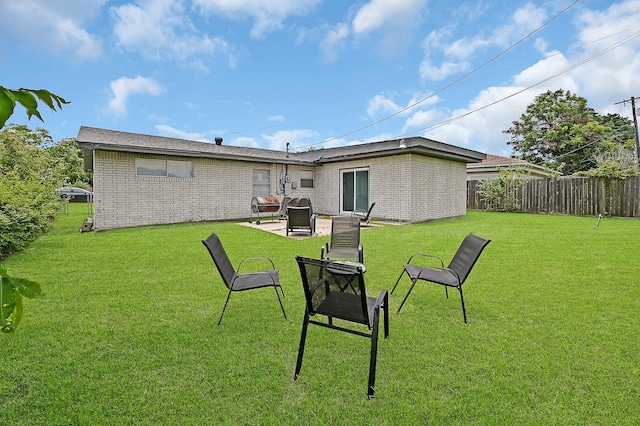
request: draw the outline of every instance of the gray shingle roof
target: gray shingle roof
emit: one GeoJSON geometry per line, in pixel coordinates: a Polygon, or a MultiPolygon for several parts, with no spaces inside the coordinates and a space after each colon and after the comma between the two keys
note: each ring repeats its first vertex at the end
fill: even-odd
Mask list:
{"type": "Polygon", "coordinates": [[[294,153],[254,148],[241,147],[157,136],[132,133],[82,126],[76,139],[79,146],[85,150],[99,149],[103,150],[196,157],[201,157],[284,164],[319,165],[326,163],[411,153],[469,163],[480,162],[486,158],[485,154],[475,151],[419,137],[368,143],[294,153]]]}
{"type": "Polygon", "coordinates": [[[202,157],[276,163],[296,163],[288,159],[285,152],[280,151],[241,147],[173,138],[125,132],[81,126],[76,140],[81,149],[97,149],[111,151],[118,151],[196,157],[202,157]]]}

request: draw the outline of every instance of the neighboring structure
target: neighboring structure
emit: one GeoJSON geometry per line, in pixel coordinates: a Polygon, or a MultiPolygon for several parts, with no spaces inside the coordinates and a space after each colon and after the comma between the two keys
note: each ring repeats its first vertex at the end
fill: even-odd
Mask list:
{"type": "Polygon", "coordinates": [[[517,168],[521,169],[527,174],[526,178],[544,178],[555,177],[557,174],[541,166],[530,163],[520,159],[504,157],[487,154],[485,159],[479,163],[475,163],[467,164],[467,180],[478,180],[497,179],[501,170],[514,170],[517,168]]]}
{"type": "Polygon", "coordinates": [[[357,209],[367,209],[372,201],[376,202],[375,219],[412,222],[465,215],[466,211],[466,163],[483,161],[485,154],[419,137],[354,145],[296,153],[224,145],[219,137],[215,144],[92,128],[82,126],[78,133],[77,142],[93,170],[94,210],[94,226],[96,230],[147,225],[200,221],[249,219],[251,212],[251,201],[254,196],[309,197],[315,213],[330,215],[345,214],[357,209]]]}

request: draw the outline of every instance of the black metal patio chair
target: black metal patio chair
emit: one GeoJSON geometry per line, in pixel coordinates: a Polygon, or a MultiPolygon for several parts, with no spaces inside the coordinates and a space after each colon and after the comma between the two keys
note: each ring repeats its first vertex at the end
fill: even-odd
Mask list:
{"type": "Polygon", "coordinates": [[[284,294],[279,278],[279,272],[275,267],[274,263],[270,258],[264,257],[247,258],[241,261],[237,270],[235,270],[218,236],[213,232],[207,239],[202,242],[208,250],[218,270],[223,281],[229,290],[228,295],[219,320],[218,325],[220,325],[232,292],[244,291],[268,287],[274,288],[285,319],[287,318],[278,290],[284,294]],[[262,262],[266,262],[271,265],[272,269],[241,273],[240,272],[242,265],[249,261],[262,262]]]}
{"type": "Polygon", "coordinates": [[[368,210],[369,211],[361,210],[354,210],[351,215],[354,216],[359,217],[362,223],[363,222],[368,227],[370,224],[370,216],[373,209],[376,203],[374,201],[370,206],[368,210]]]}
{"type": "Polygon", "coordinates": [[[363,245],[360,241],[360,218],[353,216],[334,216],[332,219],[330,243],[324,243],[321,248],[321,259],[354,259],[361,263],[364,263],[363,245]]]}
{"type": "Polygon", "coordinates": [[[366,293],[362,267],[343,263],[324,260],[319,260],[296,256],[300,271],[306,300],[306,305],[294,378],[297,379],[301,369],[308,326],[312,324],[370,338],[371,344],[367,393],[369,398],[374,397],[380,310],[384,310],[384,338],[389,337],[388,291],[382,290],[377,298],[368,297],[366,293]],[[366,326],[370,332],[362,331],[333,324],[334,318],[366,326]],[[309,318],[318,315],[327,316],[327,322],[323,322],[309,318]]]}
{"type": "Polygon", "coordinates": [[[405,272],[411,280],[412,284],[397,311],[399,312],[413,289],[416,283],[421,280],[445,286],[445,292],[448,299],[448,287],[456,287],[460,293],[464,322],[467,322],[462,286],[475,264],[484,249],[490,241],[482,238],[470,233],[465,238],[448,266],[445,268],[444,263],[440,257],[428,254],[416,254],[412,255],[404,266],[403,270],[395,284],[391,292],[392,295],[405,272]],[[423,266],[415,264],[410,264],[412,260],[419,257],[436,259],[440,264],[440,266],[423,266]]]}
{"type": "Polygon", "coordinates": [[[316,231],[316,214],[313,214],[310,206],[301,207],[293,206],[287,206],[286,211],[287,211],[286,234],[288,237],[289,233],[300,232],[309,233],[310,236],[314,235],[316,231]]]}

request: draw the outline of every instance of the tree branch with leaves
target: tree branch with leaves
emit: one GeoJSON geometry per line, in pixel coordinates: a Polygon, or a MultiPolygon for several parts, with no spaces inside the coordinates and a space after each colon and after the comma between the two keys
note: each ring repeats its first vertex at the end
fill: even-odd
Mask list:
{"type": "Polygon", "coordinates": [[[38,101],[42,102],[55,112],[57,109],[61,109],[63,104],[71,103],[63,98],[48,91],[43,89],[27,89],[23,88],[17,89],[10,89],[0,86],[0,129],[4,126],[9,117],[14,113],[15,107],[18,103],[26,109],[27,118],[31,119],[32,116],[36,116],[40,121],[44,121],[38,109],[38,101]]]}

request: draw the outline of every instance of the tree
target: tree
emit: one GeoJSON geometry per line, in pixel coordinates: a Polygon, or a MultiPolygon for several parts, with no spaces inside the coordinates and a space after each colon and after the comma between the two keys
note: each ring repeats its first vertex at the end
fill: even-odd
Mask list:
{"type": "Polygon", "coordinates": [[[82,152],[78,146],[75,138],[66,138],[58,143],[46,149],[52,157],[53,165],[56,175],[60,176],[65,185],[85,187],[91,179],[91,174],[85,170],[82,152]]]}
{"type": "Polygon", "coordinates": [[[504,169],[498,168],[499,173],[497,179],[489,179],[479,182],[478,187],[478,192],[481,198],[485,203],[485,210],[496,211],[518,211],[518,203],[516,191],[518,187],[529,173],[524,167],[515,166],[510,169],[504,169]]]}
{"type": "Polygon", "coordinates": [[[614,179],[625,179],[629,177],[640,175],[640,171],[635,167],[635,160],[633,152],[627,149],[621,149],[617,150],[612,150],[596,155],[595,160],[598,167],[585,171],[576,172],[576,175],[581,176],[603,178],[611,180],[614,179]]]}
{"type": "Polygon", "coordinates": [[[610,113],[603,116],[599,116],[600,123],[609,129],[606,133],[606,139],[611,142],[628,150],[632,150],[634,146],[635,136],[635,132],[632,120],[617,114],[610,113]]]}
{"type": "Polygon", "coordinates": [[[35,116],[44,122],[38,110],[38,99],[46,104],[52,111],[56,111],[56,108],[62,108],[62,104],[70,103],[61,97],[43,89],[33,90],[35,89],[10,89],[0,86],[0,128],[4,127],[5,123],[13,113],[17,103],[21,104],[26,110],[28,119],[35,116]]]}
{"type": "Polygon", "coordinates": [[[513,126],[503,132],[512,136],[508,144],[513,146],[515,157],[528,161],[534,164],[543,165],[567,175],[577,172],[591,169],[597,166],[595,159],[596,154],[609,150],[616,146],[626,145],[628,136],[634,131],[629,121],[616,114],[601,116],[587,106],[587,99],[560,89],[556,91],[548,91],[537,96],[518,120],[512,122],[513,126]]]}
{"type": "MultiPolygon", "coordinates": [[[[15,203],[21,196],[23,202],[37,204],[47,198],[47,192],[42,193],[41,177],[47,183],[47,168],[40,169],[31,167],[23,168],[19,160],[23,160],[33,154],[38,158],[36,164],[41,165],[37,145],[44,141],[42,132],[28,133],[22,128],[17,131],[12,128],[2,132],[7,138],[2,140],[0,144],[0,192],[3,196],[0,202],[0,244],[4,241],[15,245],[15,240],[11,230],[26,223],[27,235],[34,232],[33,220],[47,214],[15,203]],[[27,150],[20,150],[20,138],[14,138],[21,131],[29,137],[21,140],[33,143],[21,144],[27,150]],[[35,183],[34,189],[39,188],[35,192],[27,191],[29,183],[35,183]],[[28,182],[23,181],[22,176],[32,180],[28,182]]],[[[41,292],[40,284],[26,279],[11,277],[4,268],[0,268],[0,330],[4,332],[13,332],[23,315],[22,297],[37,297],[41,292]]],[[[46,90],[19,89],[13,90],[0,86],[0,129],[4,128],[6,122],[13,113],[16,103],[20,103],[26,110],[29,119],[34,115],[43,121],[38,109],[38,99],[47,105],[53,111],[70,102],[46,90]]],[[[33,165],[30,161],[25,164],[33,165]]],[[[0,250],[1,259],[3,250],[0,250]]]]}

